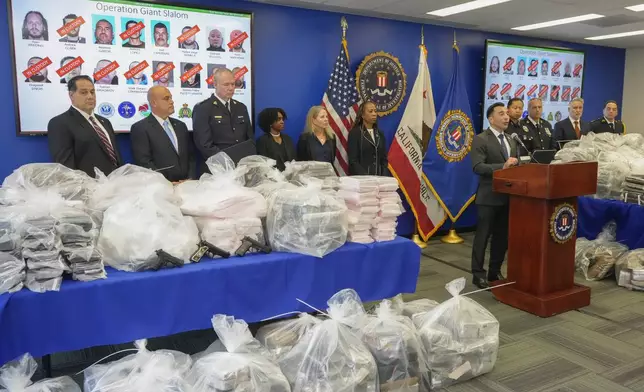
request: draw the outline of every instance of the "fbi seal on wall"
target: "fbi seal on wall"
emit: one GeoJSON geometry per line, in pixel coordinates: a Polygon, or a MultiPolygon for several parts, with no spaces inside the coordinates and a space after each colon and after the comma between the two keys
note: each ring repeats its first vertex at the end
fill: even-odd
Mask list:
{"type": "Polygon", "coordinates": [[[405,95],[406,89],[407,78],[403,68],[399,60],[392,55],[383,51],[379,51],[366,56],[358,68],[356,75],[357,88],[363,101],[371,101],[375,103],[377,112],[379,116],[385,116],[397,110],[401,104],[405,95]]]}
{"type": "Polygon", "coordinates": [[[577,227],[577,218],[575,210],[572,204],[564,203],[555,207],[555,209],[550,219],[550,233],[553,240],[560,244],[566,243],[568,241],[575,235],[577,227]]]}
{"type": "Polygon", "coordinates": [[[457,162],[463,160],[471,150],[472,143],[474,136],[474,131],[473,126],[468,116],[462,110],[450,110],[443,118],[439,126],[435,135],[438,153],[446,160],[450,162],[457,162]]]}

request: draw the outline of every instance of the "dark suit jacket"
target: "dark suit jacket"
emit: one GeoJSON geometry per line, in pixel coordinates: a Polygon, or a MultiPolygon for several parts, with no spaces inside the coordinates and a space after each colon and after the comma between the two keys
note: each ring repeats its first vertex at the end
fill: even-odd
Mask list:
{"type": "Polygon", "coordinates": [[[296,159],[296,153],[295,146],[292,139],[286,133],[281,133],[282,145],[279,145],[270,134],[263,134],[257,141],[257,154],[276,160],[276,167],[282,172],[285,168],[285,162],[289,162],[296,159]],[[286,155],[284,160],[279,149],[285,148],[286,155]]]}
{"type": "MultiPolygon", "coordinates": [[[[310,161],[314,160],[312,152],[312,143],[315,142],[315,135],[312,133],[302,133],[299,138],[297,146],[297,161],[310,161]]],[[[335,160],[337,150],[336,147],[336,139],[327,138],[326,143],[331,143],[331,147],[333,152],[333,156],[335,160]]],[[[329,162],[332,164],[334,162],[329,162]]]]}
{"type": "MultiPolygon", "coordinates": [[[[503,156],[501,149],[500,141],[496,138],[493,132],[489,128],[476,136],[475,135],[472,145],[471,157],[473,170],[479,177],[479,183],[476,195],[476,205],[501,206],[507,204],[509,199],[507,194],[502,194],[493,192],[492,187],[493,172],[502,169],[506,160],[503,156]]],[[[510,146],[510,157],[517,157],[517,146],[516,141],[508,137],[507,139],[510,146]]]]}
{"type": "Polygon", "coordinates": [[[376,127],[374,129],[374,139],[372,139],[368,131],[362,126],[355,126],[349,133],[348,144],[349,175],[372,175],[389,176],[387,154],[385,148],[385,138],[383,132],[376,127]]]}
{"type": "Polygon", "coordinates": [[[191,141],[187,126],[181,121],[169,117],[169,121],[175,132],[178,143],[178,153],[162,126],[151,113],[147,118],[140,120],[131,126],[131,141],[134,163],[139,166],[145,167],[163,174],[170,181],[180,181],[196,177],[191,141]]]}
{"type": "MultiPolygon", "coordinates": [[[[576,140],[577,136],[574,129],[572,124],[569,118],[563,120],[556,123],[554,129],[553,137],[555,141],[563,141],[576,140]]],[[[580,134],[583,135],[588,133],[590,128],[589,123],[584,121],[580,119],[579,123],[580,129],[580,134]]]]}
{"type": "Polygon", "coordinates": [[[95,167],[108,176],[115,169],[123,164],[112,126],[109,120],[101,116],[95,114],[95,116],[108,133],[118,161],[116,167],[110,159],[108,153],[96,131],[80,112],[71,106],[69,110],[51,119],[48,124],[48,141],[50,153],[54,161],[70,168],[83,171],[92,177],[95,176],[95,167]]]}

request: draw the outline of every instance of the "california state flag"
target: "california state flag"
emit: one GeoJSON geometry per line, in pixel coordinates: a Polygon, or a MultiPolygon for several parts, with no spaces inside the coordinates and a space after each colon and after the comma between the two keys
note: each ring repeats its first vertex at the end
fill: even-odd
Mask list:
{"type": "Polygon", "coordinates": [[[427,53],[425,47],[421,45],[417,78],[415,82],[401,121],[388,153],[389,169],[397,179],[403,192],[415,215],[419,234],[425,242],[446,221],[446,214],[434,196],[423,178],[422,164],[423,160],[423,134],[429,135],[436,119],[436,115],[429,70],[426,60],[427,53]]]}

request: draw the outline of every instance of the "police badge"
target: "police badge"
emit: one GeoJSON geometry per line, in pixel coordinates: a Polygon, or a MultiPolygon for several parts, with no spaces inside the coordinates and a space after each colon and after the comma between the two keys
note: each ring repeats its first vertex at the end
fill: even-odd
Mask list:
{"type": "Polygon", "coordinates": [[[564,203],[555,207],[555,208],[550,220],[550,233],[553,240],[559,244],[563,244],[570,240],[575,235],[577,227],[577,218],[575,210],[572,204],[564,203]]]}
{"type": "Polygon", "coordinates": [[[192,110],[187,106],[189,105],[184,103],[178,113],[179,118],[191,118],[192,114],[192,110]]]}
{"type": "Polygon", "coordinates": [[[357,88],[363,101],[371,101],[375,103],[377,112],[379,116],[384,116],[392,113],[398,109],[402,102],[406,91],[406,75],[402,66],[397,58],[383,51],[379,51],[366,56],[356,72],[356,78],[357,88]]]}
{"type": "Polygon", "coordinates": [[[546,134],[550,137],[551,137],[551,133],[550,129],[546,127],[545,130],[546,134]]]}
{"type": "Polygon", "coordinates": [[[528,127],[524,125],[523,128],[522,126],[524,132],[529,133],[529,131],[528,127]]]}

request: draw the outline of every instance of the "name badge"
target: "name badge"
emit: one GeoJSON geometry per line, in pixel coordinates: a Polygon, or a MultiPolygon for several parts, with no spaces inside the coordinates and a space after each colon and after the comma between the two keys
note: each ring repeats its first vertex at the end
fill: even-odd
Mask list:
{"type": "Polygon", "coordinates": [[[221,116],[215,115],[214,118],[219,119],[224,118],[221,116]]]}

